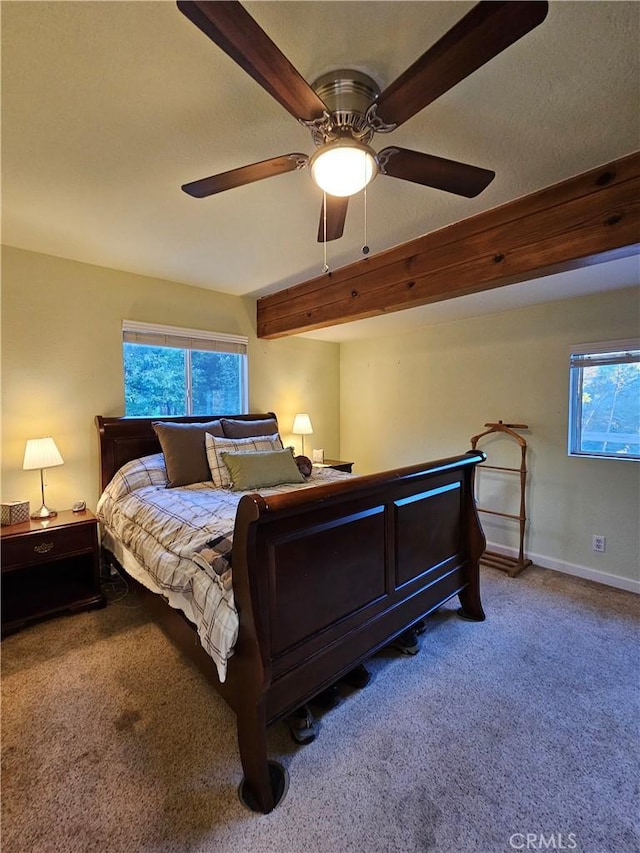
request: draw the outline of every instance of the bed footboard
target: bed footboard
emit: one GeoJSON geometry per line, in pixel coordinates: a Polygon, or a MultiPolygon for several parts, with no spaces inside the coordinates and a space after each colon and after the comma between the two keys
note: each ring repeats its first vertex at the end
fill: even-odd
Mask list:
{"type": "Polygon", "coordinates": [[[459,595],[461,616],[483,621],[478,563],[486,544],[473,498],[474,467],[485,458],[483,452],[471,451],[461,456],[266,499],[256,494],[242,498],[236,520],[233,554],[234,588],[241,627],[233,661],[243,683],[243,709],[237,708],[239,745],[246,783],[259,811],[269,812],[277,802],[267,763],[265,726],[294,710],[450,598],[459,595]]]}

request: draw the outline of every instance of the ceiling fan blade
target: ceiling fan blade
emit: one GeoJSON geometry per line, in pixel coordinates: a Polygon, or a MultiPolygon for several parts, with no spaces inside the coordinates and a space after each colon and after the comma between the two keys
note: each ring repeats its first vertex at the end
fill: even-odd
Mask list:
{"type": "Polygon", "coordinates": [[[495,176],[495,172],[478,167],[403,148],[389,147],[379,152],[378,157],[380,173],[470,198],[475,197],[485,189],[495,176]]]}
{"type": "Polygon", "coordinates": [[[323,102],[290,62],[237,0],[178,0],[177,5],[180,11],[296,118],[308,121],[321,117],[326,108],[323,102]]]}
{"type": "Polygon", "coordinates": [[[547,16],[549,2],[511,0],[500,2],[484,1],[474,7],[449,31],[386,89],[374,103],[376,116],[384,125],[399,126],[451,88],[540,24],[547,16]]]}
{"type": "Polygon", "coordinates": [[[348,205],[349,197],[337,197],[324,194],[323,199],[317,241],[321,243],[339,239],[343,234],[344,227],[348,205]],[[325,235],[325,198],[326,200],[326,238],[325,235]]]}
{"type": "Polygon", "coordinates": [[[306,167],[308,159],[306,154],[294,153],[270,159],[235,169],[185,184],[181,187],[184,192],[196,198],[204,198],[226,190],[241,186],[267,178],[306,167]]]}

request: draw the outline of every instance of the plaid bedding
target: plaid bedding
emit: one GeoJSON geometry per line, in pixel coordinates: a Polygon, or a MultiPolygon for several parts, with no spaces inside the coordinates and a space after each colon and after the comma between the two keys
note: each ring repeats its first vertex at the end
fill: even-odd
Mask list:
{"type": "MultiPolygon", "coordinates": [[[[227,661],[232,655],[239,623],[233,595],[231,558],[232,538],[237,506],[244,493],[215,488],[211,482],[170,489],[166,488],[167,478],[162,453],[130,462],[123,466],[106,488],[98,503],[97,515],[112,536],[119,540],[147,572],[160,590],[180,593],[189,600],[201,643],[216,664],[221,683],[226,680],[227,661]]],[[[314,469],[310,479],[306,484],[281,486],[260,490],[265,496],[308,487],[350,476],[330,469],[314,469]]]]}

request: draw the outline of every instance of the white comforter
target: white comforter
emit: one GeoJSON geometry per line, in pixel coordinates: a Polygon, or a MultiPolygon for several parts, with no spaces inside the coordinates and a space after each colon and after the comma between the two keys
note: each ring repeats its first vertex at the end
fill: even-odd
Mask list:
{"type": "MultiPolygon", "coordinates": [[[[170,489],[166,488],[167,479],[162,454],[129,462],[117,473],[100,498],[96,513],[109,534],[117,539],[144,569],[153,581],[149,586],[167,594],[176,593],[188,604],[182,608],[188,617],[195,621],[201,643],[216,664],[220,680],[225,682],[227,665],[237,637],[239,620],[234,601],[230,562],[231,542],[237,506],[244,493],[215,488],[211,482],[170,489]]],[[[265,495],[307,488],[350,476],[327,468],[314,468],[311,478],[306,484],[282,486],[260,490],[265,495]]]]}

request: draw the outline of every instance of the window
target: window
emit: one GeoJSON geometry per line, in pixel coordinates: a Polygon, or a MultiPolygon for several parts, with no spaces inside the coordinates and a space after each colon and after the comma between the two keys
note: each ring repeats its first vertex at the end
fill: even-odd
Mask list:
{"type": "Polygon", "coordinates": [[[585,456],[640,460],[640,339],[603,343],[597,343],[572,347],[570,359],[569,454],[585,456]]]}
{"type": "Polygon", "coordinates": [[[142,417],[242,413],[248,411],[247,388],[247,337],[156,325],[124,320],[123,325],[123,351],[125,398],[125,415],[142,417]]]}

